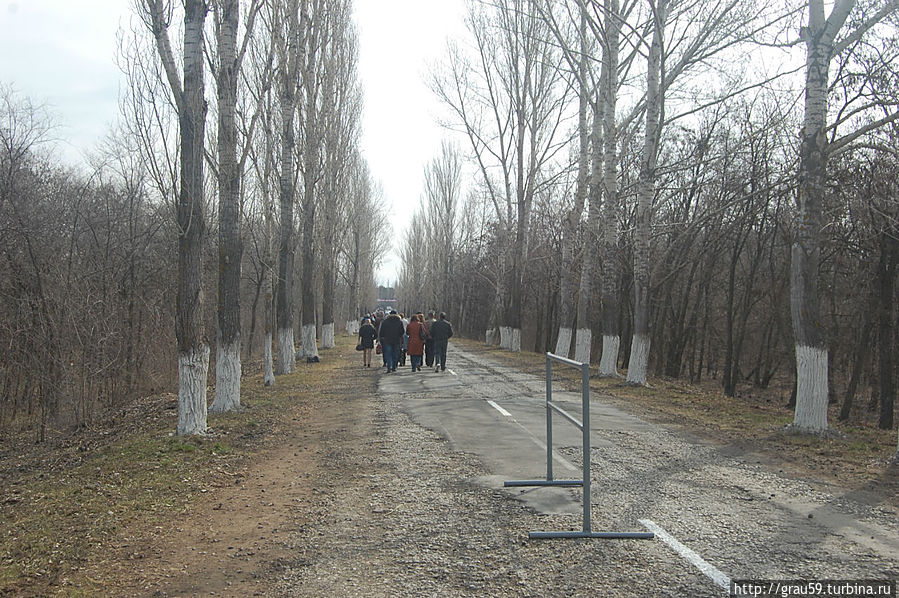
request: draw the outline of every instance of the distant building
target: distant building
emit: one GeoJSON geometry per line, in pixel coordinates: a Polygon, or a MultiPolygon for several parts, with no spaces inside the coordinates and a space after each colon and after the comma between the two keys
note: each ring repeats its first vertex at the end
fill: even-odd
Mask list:
{"type": "Polygon", "coordinates": [[[378,286],[378,290],[377,309],[381,309],[387,311],[397,308],[398,303],[394,287],[390,287],[378,286]]]}

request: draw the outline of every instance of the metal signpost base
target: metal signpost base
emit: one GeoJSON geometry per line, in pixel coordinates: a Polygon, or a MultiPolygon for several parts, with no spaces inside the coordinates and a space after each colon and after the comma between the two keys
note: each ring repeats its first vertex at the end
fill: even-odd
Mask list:
{"type": "Polygon", "coordinates": [[[542,532],[530,532],[529,537],[533,539],[564,538],[651,539],[655,535],[651,532],[593,532],[591,522],[591,460],[589,394],[589,379],[590,375],[589,364],[581,363],[546,352],[546,425],[547,471],[545,480],[517,480],[504,482],[505,487],[539,486],[560,487],[575,487],[579,486],[583,488],[583,520],[582,531],[542,532]],[[583,451],[582,466],[582,480],[554,480],[552,466],[552,418],[553,410],[582,430],[582,447],[583,451]],[[580,369],[582,377],[582,423],[552,402],[552,361],[580,369]]]}

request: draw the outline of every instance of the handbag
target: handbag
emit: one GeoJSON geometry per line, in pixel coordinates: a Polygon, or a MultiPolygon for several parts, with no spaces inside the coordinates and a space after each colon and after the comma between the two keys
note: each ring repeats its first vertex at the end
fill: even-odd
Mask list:
{"type": "Polygon", "coordinates": [[[358,343],[355,348],[356,351],[362,351],[364,348],[362,343],[358,343]]]}
{"type": "Polygon", "coordinates": [[[379,343],[376,347],[376,354],[381,354],[382,352],[382,347],[379,343]]]}

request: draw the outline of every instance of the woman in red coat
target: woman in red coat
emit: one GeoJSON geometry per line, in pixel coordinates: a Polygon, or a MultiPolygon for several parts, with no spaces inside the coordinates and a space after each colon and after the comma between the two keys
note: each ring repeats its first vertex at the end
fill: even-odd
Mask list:
{"type": "Polygon", "coordinates": [[[426,330],[422,323],[422,319],[420,314],[415,314],[412,318],[406,330],[406,332],[409,338],[407,352],[411,359],[412,372],[421,371],[426,334],[426,330]]]}

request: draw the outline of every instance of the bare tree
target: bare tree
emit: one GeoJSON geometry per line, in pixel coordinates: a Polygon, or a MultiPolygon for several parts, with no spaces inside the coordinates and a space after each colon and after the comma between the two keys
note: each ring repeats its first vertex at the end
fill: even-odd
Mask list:
{"type": "Polygon", "coordinates": [[[602,229],[600,238],[603,269],[601,286],[602,308],[602,353],[599,366],[599,376],[618,377],[617,366],[620,343],[620,336],[618,324],[618,296],[617,289],[618,267],[618,147],[617,102],[619,82],[619,50],[623,17],[619,0],[605,0],[603,11],[605,25],[603,41],[604,76],[600,90],[600,100],[603,104],[603,169],[602,182],[603,208],[602,229]]]}
{"type": "Polygon", "coordinates": [[[209,347],[203,335],[202,309],[203,301],[201,272],[203,240],[205,231],[204,162],[205,123],[207,106],[204,96],[204,26],[208,5],[204,0],[184,0],[183,65],[183,82],[179,74],[168,33],[173,14],[172,7],[161,0],[139,0],[140,15],[156,41],[156,48],[165,73],[178,114],[180,135],[180,185],[177,203],[178,240],[178,283],[176,325],[179,359],[179,415],[177,429],[178,435],[205,434],[207,425],[206,383],[209,360],[209,347]]]}
{"type": "Polygon", "coordinates": [[[436,251],[432,261],[428,265],[427,284],[432,290],[429,306],[444,310],[449,309],[450,287],[452,283],[452,272],[454,257],[454,246],[461,189],[462,163],[458,148],[445,140],[441,144],[440,154],[425,167],[425,199],[428,204],[428,232],[433,241],[432,246],[436,251]]]}
{"type": "Polygon", "coordinates": [[[520,350],[523,300],[533,201],[540,186],[550,178],[551,167],[564,144],[560,130],[564,118],[568,89],[559,78],[557,48],[543,19],[537,15],[537,0],[503,0],[488,6],[472,5],[467,24],[475,42],[471,57],[457,47],[452,50],[447,72],[435,75],[433,89],[453,112],[453,125],[458,126],[467,137],[499,223],[499,270],[495,278],[496,291],[495,306],[503,315],[500,330],[500,345],[514,351],[520,350]]]}
{"type": "Polygon", "coordinates": [[[319,202],[322,208],[321,228],[322,244],[322,348],[335,347],[335,312],[339,311],[337,303],[338,264],[341,242],[349,228],[347,204],[351,202],[353,191],[351,181],[359,157],[355,151],[359,137],[362,105],[357,72],[358,50],[357,35],[352,23],[351,6],[349,2],[334,2],[332,6],[333,14],[324,52],[323,104],[328,108],[324,112],[324,170],[319,202]]]}
{"type": "Polygon", "coordinates": [[[637,203],[636,226],[634,242],[634,329],[627,380],[629,384],[646,385],[651,337],[649,329],[650,316],[649,296],[650,286],[650,238],[652,201],[655,193],[656,175],[660,138],[663,95],[662,88],[662,48],[667,18],[667,0],[659,0],[652,3],[652,40],[649,47],[646,92],[645,128],[637,203]]]}
{"type": "Polygon", "coordinates": [[[278,284],[276,302],[278,337],[278,351],[277,374],[290,374],[295,368],[295,353],[293,319],[294,219],[295,187],[295,156],[296,140],[294,126],[297,107],[299,64],[305,45],[303,34],[305,28],[307,0],[288,0],[285,9],[286,15],[279,11],[273,20],[278,50],[278,66],[280,82],[279,104],[281,116],[281,140],[279,190],[280,219],[278,284]],[[286,23],[286,31],[281,32],[281,23],[286,23]]]}
{"type": "Polygon", "coordinates": [[[253,33],[255,20],[261,5],[261,0],[251,2],[242,45],[238,47],[238,28],[240,21],[240,0],[217,0],[213,5],[217,46],[215,76],[218,102],[217,163],[217,175],[219,199],[219,247],[218,316],[216,366],[216,392],[210,411],[217,412],[237,410],[240,406],[241,363],[240,359],[241,339],[240,283],[243,246],[240,231],[241,202],[244,156],[238,156],[238,129],[236,123],[238,88],[243,60],[253,33]]]}
{"type": "Polygon", "coordinates": [[[796,407],[792,428],[802,432],[823,433],[828,429],[828,354],[821,316],[818,282],[823,222],[823,205],[826,187],[828,157],[862,135],[899,118],[899,111],[895,111],[840,138],[835,138],[835,125],[827,124],[828,110],[829,74],[833,60],[850,49],[870,30],[889,15],[899,10],[899,2],[892,0],[880,3],[880,8],[870,15],[859,15],[844,32],[845,25],[856,5],[855,0],[836,0],[827,16],[824,0],[808,0],[808,24],[801,29],[801,40],[805,44],[806,64],[804,118],[800,140],[798,188],[799,222],[792,250],[791,271],[791,306],[797,365],[796,407]]]}

